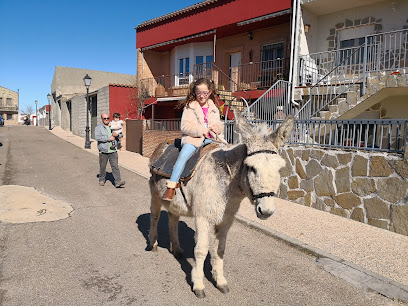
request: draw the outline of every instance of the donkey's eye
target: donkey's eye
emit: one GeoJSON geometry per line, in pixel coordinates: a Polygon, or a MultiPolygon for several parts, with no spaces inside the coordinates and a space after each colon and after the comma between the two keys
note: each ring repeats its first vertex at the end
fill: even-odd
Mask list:
{"type": "Polygon", "coordinates": [[[249,173],[253,173],[255,176],[257,173],[257,171],[254,167],[248,166],[248,171],[249,173]]]}

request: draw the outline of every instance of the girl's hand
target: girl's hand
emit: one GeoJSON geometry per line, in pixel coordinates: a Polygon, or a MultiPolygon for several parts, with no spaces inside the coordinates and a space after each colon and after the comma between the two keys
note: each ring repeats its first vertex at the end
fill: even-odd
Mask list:
{"type": "Polygon", "coordinates": [[[206,137],[209,133],[209,129],[207,128],[205,128],[203,132],[203,135],[206,137]]]}
{"type": "Polygon", "coordinates": [[[218,126],[214,125],[215,126],[211,126],[210,129],[212,131],[216,134],[219,134],[220,130],[218,126]]]}

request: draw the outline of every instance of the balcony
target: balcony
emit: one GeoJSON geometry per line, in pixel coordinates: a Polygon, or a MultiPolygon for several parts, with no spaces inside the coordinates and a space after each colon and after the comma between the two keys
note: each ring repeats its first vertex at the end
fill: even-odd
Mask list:
{"type": "Polygon", "coordinates": [[[13,113],[18,113],[18,106],[16,105],[3,105],[1,106],[0,107],[0,112],[13,113]]]}
{"type": "Polygon", "coordinates": [[[238,83],[242,89],[249,89],[253,90],[260,89],[265,89],[269,88],[279,80],[288,80],[289,66],[289,59],[277,59],[275,60],[266,61],[258,62],[252,62],[247,64],[243,64],[238,67],[237,75],[231,77],[237,79],[238,83]]]}
{"type": "Polygon", "coordinates": [[[194,65],[193,69],[193,73],[189,73],[170,75],[164,75],[151,78],[140,79],[141,85],[147,92],[150,97],[184,96],[188,94],[189,88],[189,84],[193,81],[199,78],[206,78],[210,79],[214,82],[216,91],[228,91],[233,92],[241,90],[250,90],[265,89],[269,88],[279,80],[287,80],[289,67],[289,59],[278,59],[269,61],[255,62],[240,65],[236,68],[232,68],[230,74],[224,72],[212,62],[194,65]]]}
{"type": "Polygon", "coordinates": [[[266,89],[272,86],[277,80],[287,80],[289,68],[289,59],[277,59],[273,60],[260,62],[253,62],[240,65],[237,67],[232,68],[229,74],[224,72],[213,63],[207,63],[196,65],[194,67],[194,75],[196,78],[201,77],[206,77],[213,80],[218,90],[228,90],[233,92],[240,90],[247,90],[266,89]]]}
{"type": "Polygon", "coordinates": [[[184,96],[188,94],[189,89],[189,85],[194,79],[192,74],[188,73],[172,75],[165,75],[159,76],[152,78],[148,78],[140,79],[141,85],[147,92],[149,96],[154,97],[179,96],[184,96]]]}
{"type": "Polygon", "coordinates": [[[408,68],[408,30],[398,30],[385,33],[369,35],[364,38],[364,42],[361,46],[309,54],[300,56],[299,63],[299,85],[302,86],[314,85],[330,74],[330,78],[326,77],[324,81],[327,84],[335,84],[341,81],[350,83],[367,76],[372,76],[387,72],[389,73],[398,72],[402,69],[408,68]]]}

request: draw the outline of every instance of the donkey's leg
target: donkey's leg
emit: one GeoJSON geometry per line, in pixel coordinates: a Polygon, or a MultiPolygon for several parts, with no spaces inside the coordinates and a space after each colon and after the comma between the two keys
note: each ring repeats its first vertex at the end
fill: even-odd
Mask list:
{"type": "Polygon", "coordinates": [[[180,246],[178,232],[179,219],[180,217],[176,215],[169,212],[168,213],[169,219],[169,223],[170,243],[170,251],[173,251],[174,256],[177,258],[181,257],[183,253],[183,249],[180,246]]]}
{"type": "Polygon", "coordinates": [[[151,206],[150,211],[151,209],[150,218],[150,229],[148,237],[149,237],[149,244],[148,249],[150,250],[157,251],[158,242],[157,241],[158,236],[157,234],[157,230],[158,222],[160,217],[161,209],[161,200],[158,195],[157,193],[151,195],[151,206]]]}
{"type": "Polygon", "coordinates": [[[201,298],[205,297],[204,288],[205,288],[203,280],[204,278],[204,262],[208,253],[209,241],[208,237],[209,233],[209,223],[205,218],[201,217],[195,217],[196,227],[196,245],[194,250],[195,256],[195,263],[192,270],[192,274],[193,290],[197,297],[201,298]]]}
{"type": "Polygon", "coordinates": [[[229,289],[227,283],[227,281],[224,276],[223,265],[223,260],[226,244],[227,235],[233,221],[233,217],[226,217],[223,223],[215,227],[215,240],[211,250],[211,254],[212,274],[215,281],[216,281],[217,287],[222,293],[228,293],[229,289]]]}

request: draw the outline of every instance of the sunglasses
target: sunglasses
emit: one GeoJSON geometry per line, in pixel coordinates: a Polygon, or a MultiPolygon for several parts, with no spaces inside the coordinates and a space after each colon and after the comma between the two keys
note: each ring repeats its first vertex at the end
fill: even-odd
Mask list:
{"type": "Polygon", "coordinates": [[[111,118],[108,117],[106,118],[102,118],[103,120],[107,120],[111,118]]]}
{"type": "Polygon", "coordinates": [[[195,92],[196,96],[207,96],[211,93],[208,91],[204,91],[206,92],[195,92]]]}

